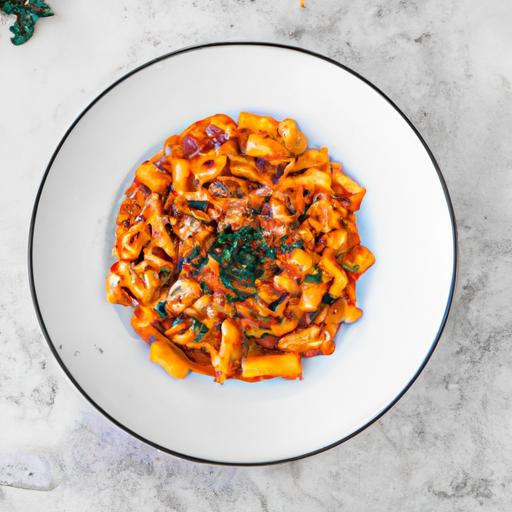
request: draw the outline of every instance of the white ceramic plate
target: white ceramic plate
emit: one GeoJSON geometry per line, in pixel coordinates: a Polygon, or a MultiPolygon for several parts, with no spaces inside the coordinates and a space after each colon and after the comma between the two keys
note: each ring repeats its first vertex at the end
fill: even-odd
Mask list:
{"type": "Polygon", "coordinates": [[[59,145],[47,169],[34,208],[30,239],[29,258],[33,297],[40,324],[56,358],[78,389],[106,416],[133,435],[161,449],[194,460],[239,464],[265,464],[306,456],[339,443],[365,428],[398,400],[423,368],[441,334],[452,298],[456,264],[456,239],[453,215],[445,184],[430,151],[406,117],[370,83],[334,61],[302,50],[266,44],[215,44],[176,52],[142,66],[108,88],[77,119],[59,145]],[[127,321],[131,311],[107,304],[104,294],[104,281],[111,259],[115,215],[125,187],[132,180],[134,168],[155,151],[169,134],[179,132],[192,122],[215,113],[226,113],[236,117],[241,110],[297,119],[313,145],[324,145],[368,191],[358,218],[362,240],[376,255],[376,265],[361,278],[357,296],[365,317],[340,331],[334,356],[305,360],[303,381],[275,380],[252,384],[229,380],[221,387],[207,377],[195,375],[176,381],[148,360],[148,347],[133,334],[127,321]]]}

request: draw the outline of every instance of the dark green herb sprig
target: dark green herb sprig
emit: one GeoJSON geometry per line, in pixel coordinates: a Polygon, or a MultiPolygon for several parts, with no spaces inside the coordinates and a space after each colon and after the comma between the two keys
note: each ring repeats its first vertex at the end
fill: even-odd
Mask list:
{"type": "Polygon", "coordinates": [[[35,25],[39,18],[53,16],[54,13],[48,4],[41,0],[0,0],[0,9],[7,14],[16,16],[16,20],[8,29],[14,34],[10,41],[15,45],[21,45],[30,39],[34,33],[35,25]]]}
{"type": "Polygon", "coordinates": [[[219,277],[224,286],[235,294],[233,299],[228,298],[228,302],[242,301],[256,294],[255,280],[263,274],[263,262],[269,258],[274,259],[276,255],[276,250],[270,247],[262,231],[251,226],[244,226],[236,232],[229,228],[219,234],[215,242],[210,249],[209,255],[219,263],[219,277]]]}

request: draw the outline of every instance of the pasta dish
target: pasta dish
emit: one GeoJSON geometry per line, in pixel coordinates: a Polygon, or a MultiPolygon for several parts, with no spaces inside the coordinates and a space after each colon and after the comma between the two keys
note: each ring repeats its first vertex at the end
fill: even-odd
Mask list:
{"type": "Polygon", "coordinates": [[[340,164],[330,160],[327,148],[316,149],[308,147],[308,140],[293,119],[278,121],[271,117],[242,112],[237,123],[226,115],[218,114],[196,122],[180,134],[169,137],[156,155],[138,167],[133,182],[126,192],[117,217],[116,238],[113,254],[115,258],[106,282],[108,302],[134,307],[131,323],[136,332],[150,345],[150,359],[176,378],[183,378],[191,371],[212,376],[219,384],[230,378],[254,381],[276,377],[295,379],[302,377],[302,358],[332,354],[335,348],[335,335],[342,324],[354,322],[363,314],[356,304],[356,281],[375,262],[372,253],[360,243],[355,216],[366,190],[347,175],[340,164]]]}

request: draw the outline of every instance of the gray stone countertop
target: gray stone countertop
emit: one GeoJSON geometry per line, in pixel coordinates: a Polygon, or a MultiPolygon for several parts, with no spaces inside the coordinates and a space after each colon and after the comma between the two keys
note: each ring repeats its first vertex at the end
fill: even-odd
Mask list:
{"type": "Polygon", "coordinates": [[[57,16],[39,21],[34,38],[19,48],[9,44],[8,18],[0,15],[0,170],[2,178],[0,213],[0,512],[138,511],[384,511],[509,511],[512,503],[512,84],[512,2],[496,0],[307,0],[307,9],[299,9],[299,0],[127,0],[115,2],[49,0],[57,16]],[[444,172],[458,220],[460,265],[454,306],[440,344],[419,380],[391,411],[365,431],[344,444],[313,458],[276,466],[253,468],[214,467],[184,461],[156,451],[119,430],[92,408],[73,387],[54,360],[38,328],[28,288],[26,256],[29,221],[34,198],[48,160],[65,131],[85,105],[113,81],[145,61],[180,47],[219,40],[261,40],[299,45],[337,59],[371,80],[395,101],[425,137],[444,172]]]}

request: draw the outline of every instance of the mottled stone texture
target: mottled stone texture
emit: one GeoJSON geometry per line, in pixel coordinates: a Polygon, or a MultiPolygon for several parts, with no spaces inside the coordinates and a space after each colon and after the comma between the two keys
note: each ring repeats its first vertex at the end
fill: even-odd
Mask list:
{"type": "Polygon", "coordinates": [[[134,511],[353,511],[509,511],[512,503],[512,349],[510,344],[512,331],[512,137],[512,2],[499,0],[307,0],[307,9],[301,11],[298,0],[125,0],[121,2],[96,2],[99,9],[92,9],[88,0],[52,1],[56,16],[38,28],[38,37],[18,49],[9,44],[8,19],[0,16],[0,166],[2,177],[0,212],[0,441],[0,512],[134,511]],[[89,406],[58,369],[37,327],[28,289],[26,262],[26,248],[31,207],[47,161],[64,132],[83,106],[114,80],[146,60],[183,46],[212,41],[246,39],[289,43],[316,50],[347,64],[373,81],[399,105],[424,135],[442,167],[452,196],[459,226],[460,264],[455,304],[442,340],[426,370],[397,406],[364,433],[331,451],[303,461],[273,467],[232,469],[193,464],[158,452],[118,430],[89,406]]]}

